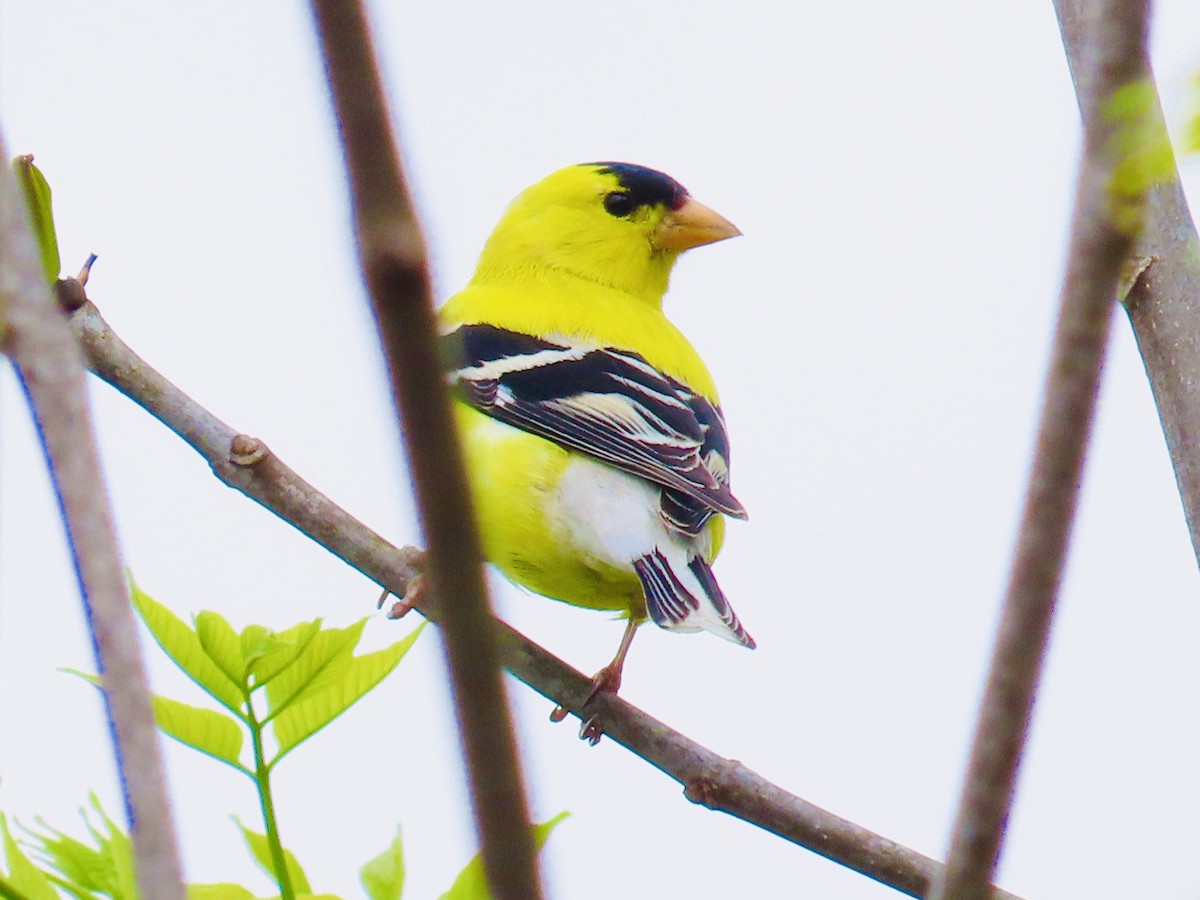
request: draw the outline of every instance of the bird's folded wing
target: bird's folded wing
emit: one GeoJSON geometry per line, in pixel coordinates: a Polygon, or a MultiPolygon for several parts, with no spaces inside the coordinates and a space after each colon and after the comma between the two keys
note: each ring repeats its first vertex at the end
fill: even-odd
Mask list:
{"type": "Polygon", "coordinates": [[[630,351],[554,342],[484,324],[463,325],[443,339],[453,381],[465,402],[494,418],[682,494],[677,503],[683,530],[698,529],[713,511],[744,518],[745,510],[728,489],[728,441],[718,407],[656,370],[643,357],[630,351]]]}

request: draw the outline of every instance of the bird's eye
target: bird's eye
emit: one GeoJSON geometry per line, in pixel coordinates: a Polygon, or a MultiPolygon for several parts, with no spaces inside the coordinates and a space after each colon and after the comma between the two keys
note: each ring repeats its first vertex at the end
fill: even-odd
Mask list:
{"type": "Polygon", "coordinates": [[[606,211],[615,217],[622,218],[631,214],[637,206],[633,198],[628,192],[617,191],[607,194],[604,199],[604,206],[606,211]]]}

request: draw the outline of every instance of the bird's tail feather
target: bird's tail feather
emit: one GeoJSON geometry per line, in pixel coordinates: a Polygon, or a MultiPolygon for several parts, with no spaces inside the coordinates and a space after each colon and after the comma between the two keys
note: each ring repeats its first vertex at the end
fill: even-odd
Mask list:
{"type": "Polygon", "coordinates": [[[746,631],[721,590],[707,562],[698,555],[672,562],[659,548],[635,561],[633,565],[642,584],[649,614],[656,624],[667,630],[690,632],[705,630],[738,644],[753,649],[757,644],[746,631]]]}

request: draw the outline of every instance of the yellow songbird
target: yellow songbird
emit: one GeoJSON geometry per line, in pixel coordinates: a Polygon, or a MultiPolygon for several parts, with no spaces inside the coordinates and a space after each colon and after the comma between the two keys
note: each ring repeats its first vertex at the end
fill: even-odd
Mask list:
{"type": "MultiPolygon", "coordinates": [[[[593,693],[618,690],[624,659],[637,626],[649,618],[668,631],[708,631],[748,648],[756,646],[725,598],[710,568],[723,540],[724,516],[747,517],[729,486],[729,442],[714,383],[700,356],[661,310],[671,271],[681,252],[741,234],[729,221],[690,197],[682,185],[661,172],[632,164],[604,162],[565,167],[524,191],[508,208],[482,252],[474,278],[440,312],[467,461],[487,557],[510,579],[544,596],[579,606],[623,612],[629,619],[616,658],[593,679],[593,693]]],[[[585,727],[585,737],[598,739],[599,731],[585,727]]]]}

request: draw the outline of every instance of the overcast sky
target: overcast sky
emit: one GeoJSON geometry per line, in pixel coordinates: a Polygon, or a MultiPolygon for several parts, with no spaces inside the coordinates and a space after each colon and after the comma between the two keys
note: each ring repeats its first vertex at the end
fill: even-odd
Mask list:
{"type": "MultiPolygon", "coordinates": [[[[659,167],[740,226],[745,237],[689,253],[678,267],[666,309],[706,357],[720,387],[733,447],[732,483],[751,520],[733,524],[716,574],[760,648],[752,654],[712,637],[642,629],[630,655],[623,695],[655,716],[811,801],[931,856],[943,856],[1013,538],[1060,282],[1078,139],[1076,107],[1050,0],[1003,3],[561,3],[376,3],[372,7],[398,125],[430,239],[439,298],[462,286],[504,205],[530,182],[567,163],[608,158],[659,167]]],[[[0,0],[0,123],[10,153],[32,152],[52,184],[65,269],[99,253],[89,292],[115,329],[143,356],[229,424],[260,437],[318,488],[397,544],[420,541],[378,354],[353,256],[340,160],[307,12],[298,2],[146,4],[0,0]]],[[[1069,570],[999,882],[1031,897],[1194,897],[1200,748],[1197,574],[1158,421],[1125,317],[1116,322],[1069,570]]],[[[546,848],[549,893],[558,898],[892,897],[891,891],[749,826],[688,804],[675,784],[608,740],[593,750],[547,718],[552,704],[512,684],[536,816],[573,811],[546,848]]],[[[373,611],[375,587],[218,481],[188,448],[126,400],[99,383],[92,394],[126,561],[145,590],[184,616],[205,608],[279,628],[318,615],[339,626],[373,611]]],[[[475,850],[436,633],[430,631],[384,687],[279,769],[281,829],[318,889],[357,897],[356,869],[403,827],[411,898],[436,897],[475,850]]],[[[19,393],[6,370],[0,385],[0,810],[70,828],[90,788],[119,808],[97,695],[57,667],[92,667],[58,520],[19,393]]],[[[242,777],[173,744],[167,754],[190,881],[241,880],[265,896],[228,814],[255,821],[255,795],[242,777]]],[[[588,674],[610,659],[623,626],[605,615],[534,598],[496,580],[495,599],[504,618],[588,674]]],[[[1153,53],[1169,118],[1181,123],[1189,75],[1200,67],[1200,5],[1172,0],[1158,4],[1153,53]]],[[[156,689],[195,703],[201,696],[149,648],[156,689]]],[[[416,624],[371,622],[371,646],[393,641],[416,624]]],[[[1184,169],[1196,198],[1200,167],[1184,169]]]]}

